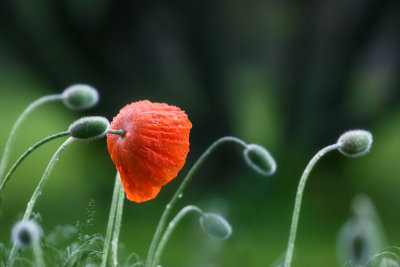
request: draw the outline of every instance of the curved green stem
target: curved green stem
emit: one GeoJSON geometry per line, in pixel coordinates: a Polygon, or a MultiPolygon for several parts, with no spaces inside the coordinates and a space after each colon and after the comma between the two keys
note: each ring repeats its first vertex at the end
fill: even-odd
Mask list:
{"type": "Polygon", "coordinates": [[[227,136],[220,138],[213,143],[200,157],[195,163],[189,171],[175,193],[170,201],[167,205],[162,215],[155,232],[153,236],[149,250],[147,256],[146,267],[152,266],[152,262],[154,253],[157,245],[161,237],[161,235],[164,229],[169,215],[173,207],[176,203],[178,201],[179,197],[183,192],[187,185],[201,165],[216,148],[223,143],[229,142],[233,142],[238,144],[246,148],[247,144],[239,138],[227,136]]]}
{"type": "Polygon", "coordinates": [[[68,130],[64,132],[58,133],[50,136],[40,141],[25,151],[13,165],[8,172],[2,181],[0,185],[0,196],[4,188],[12,175],[21,162],[32,152],[37,148],[46,143],[57,138],[58,138],[69,135],[69,134],[68,130]]]}
{"type": "Polygon", "coordinates": [[[196,212],[202,215],[203,211],[199,208],[195,206],[191,205],[185,207],[172,219],[164,233],[155,252],[153,261],[152,266],[152,267],[156,267],[159,263],[163,252],[168,241],[172,233],[175,229],[177,225],[181,220],[184,216],[190,212],[196,212]]]}
{"type": "MultiPolygon", "coordinates": [[[[120,199],[124,196],[124,192],[121,181],[120,176],[118,171],[117,173],[113,193],[112,201],[109,216],[104,244],[102,258],[101,267],[107,266],[107,260],[113,236],[115,240],[115,235],[117,235],[116,242],[118,242],[119,230],[115,229],[116,221],[116,216],[117,212],[122,218],[123,198],[119,206],[120,199]]],[[[120,226],[120,220],[119,223],[120,226]]]]}
{"type": "MultiPolygon", "coordinates": [[[[49,163],[44,173],[43,173],[42,177],[31,198],[27,205],[27,207],[25,213],[23,217],[23,221],[28,221],[31,216],[33,208],[38,198],[41,194],[45,184],[47,182],[48,178],[56,163],[60,155],[72,142],[76,140],[75,138],[71,137],[69,137],[58,149],[54,154],[49,163]]],[[[9,266],[12,266],[13,263],[16,255],[17,251],[16,245],[14,244],[9,257],[9,266]]]]}
{"type": "Polygon", "coordinates": [[[310,161],[303,172],[302,176],[301,176],[297,191],[293,213],[289,239],[285,258],[284,267],[290,267],[292,259],[297,230],[298,222],[300,213],[302,197],[305,185],[308,177],[311,171],[320,158],[329,152],[337,149],[341,146],[338,144],[333,144],[322,149],[316,154],[314,156],[310,161]]]}
{"type": "Polygon", "coordinates": [[[4,175],[9,158],[12,146],[15,140],[16,136],[16,132],[17,132],[19,127],[28,114],[32,112],[34,109],[42,104],[49,102],[63,99],[63,96],[60,94],[57,94],[53,95],[49,95],[41,97],[33,102],[29,105],[28,106],[19,117],[13,126],[7,141],[5,147],[0,163],[0,182],[4,175]]]}

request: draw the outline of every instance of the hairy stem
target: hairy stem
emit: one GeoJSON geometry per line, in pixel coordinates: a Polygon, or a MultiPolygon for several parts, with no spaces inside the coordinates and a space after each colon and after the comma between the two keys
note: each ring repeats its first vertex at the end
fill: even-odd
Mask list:
{"type": "MultiPolygon", "coordinates": [[[[113,235],[113,231],[116,219],[116,216],[118,204],[121,193],[120,194],[121,188],[123,192],[123,190],[119,172],[117,172],[113,193],[112,201],[109,216],[104,244],[102,258],[101,267],[103,267],[107,266],[107,261],[113,235]]],[[[120,205],[120,209],[122,209],[123,205],[120,205]]],[[[121,217],[122,215],[122,210],[121,212],[121,217]]]]}
{"type": "Polygon", "coordinates": [[[160,261],[162,254],[169,239],[172,233],[175,229],[177,225],[181,220],[184,216],[190,212],[196,212],[200,214],[200,215],[203,214],[202,210],[199,208],[195,206],[191,205],[185,207],[172,219],[164,233],[155,252],[152,267],[157,267],[160,261]]]}
{"type": "Polygon", "coordinates": [[[28,106],[18,118],[13,127],[11,131],[7,141],[5,147],[0,163],[0,182],[4,175],[7,165],[11,151],[11,149],[16,137],[16,134],[21,124],[32,111],[39,106],[45,103],[58,100],[62,100],[62,98],[63,98],[61,94],[57,94],[53,95],[49,95],[41,97],[36,100],[29,105],[28,106]]]}
{"type": "MultiPolygon", "coordinates": [[[[32,212],[34,206],[38,198],[42,193],[44,186],[47,181],[49,176],[55,165],[60,155],[72,142],[76,140],[75,138],[71,137],[69,137],[58,149],[54,154],[49,163],[43,175],[30,200],[27,205],[27,207],[25,213],[23,217],[23,221],[26,221],[30,219],[32,212]]],[[[14,244],[9,257],[9,266],[12,266],[14,260],[17,253],[17,248],[15,242],[14,244]]]]}
{"type": "Polygon", "coordinates": [[[52,140],[65,136],[69,135],[69,134],[68,130],[64,132],[58,133],[50,136],[38,142],[25,151],[18,159],[13,165],[8,172],[2,181],[0,185],[0,196],[2,192],[3,192],[4,188],[12,175],[15,171],[16,169],[27,156],[37,148],[46,143],[52,140]]]}
{"type": "Polygon", "coordinates": [[[45,263],[43,256],[43,252],[41,246],[40,241],[38,241],[33,245],[33,249],[35,261],[35,266],[40,267],[44,267],[46,266],[45,263]]]}
{"type": "Polygon", "coordinates": [[[123,209],[125,197],[125,192],[122,186],[121,180],[119,178],[119,185],[118,200],[117,204],[115,221],[113,235],[111,245],[112,243],[112,266],[116,267],[117,265],[118,267],[118,247],[119,237],[121,226],[122,221],[123,209]]]}
{"type": "Polygon", "coordinates": [[[147,256],[146,267],[152,266],[152,262],[154,253],[158,243],[160,239],[170,213],[172,209],[176,203],[193,176],[202,164],[215,149],[220,145],[227,142],[233,142],[238,144],[246,148],[247,144],[239,138],[227,136],[228,137],[223,137],[215,141],[200,157],[195,163],[189,171],[175,193],[170,201],[167,205],[162,215],[152,239],[147,256]]]}
{"type": "Polygon", "coordinates": [[[322,156],[331,151],[338,149],[341,146],[337,144],[333,144],[322,149],[316,154],[314,156],[310,161],[303,172],[302,176],[301,176],[297,191],[294,208],[293,212],[289,238],[288,245],[285,258],[284,267],[290,267],[292,259],[297,230],[298,222],[301,208],[301,204],[303,193],[307,179],[310,173],[315,165],[322,156]]]}

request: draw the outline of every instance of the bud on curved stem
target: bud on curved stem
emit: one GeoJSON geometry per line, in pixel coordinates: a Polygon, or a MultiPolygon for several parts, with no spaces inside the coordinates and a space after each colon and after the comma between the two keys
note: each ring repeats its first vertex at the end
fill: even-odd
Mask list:
{"type": "Polygon", "coordinates": [[[199,220],[200,224],[201,227],[204,233],[210,237],[215,239],[224,240],[230,237],[232,233],[232,228],[230,224],[220,215],[212,213],[203,213],[199,220]]]}
{"type": "Polygon", "coordinates": [[[271,154],[263,147],[259,145],[255,144],[248,144],[246,148],[243,152],[243,155],[246,163],[255,171],[260,174],[264,176],[269,176],[275,173],[277,166],[275,161],[271,154]]]}
{"type": "Polygon", "coordinates": [[[191,212],[196,212],[201,215],[204,214],[202,210],[196,206],[190,205],[188,205],[178,212],[178,214],[172,219],[164,233],[155,251],[154,256],[151,267],[157,267],[159,263],[162,254],[165,248],[166,244],[169,239],[170,236],[182,218],[187,214],[191,212]]]}
{"type": "Polygon", "coordinates": [[[54,101],[58,101],[62,100],[62,95],[58,94],[54,94],[56,95],[49,95],[41,97],[33,102],[29,105],[28,106],[18,118],[13,127],[11,131],[7,141],[5,147],[0,163],[0,182],[3,177],[5,173],[8,162],[12,147],[14,143],[16,136],[18,130],[23,121],[26,119],[29,114],[39,106],[46,103],[54,101]]]}
{"type": "Polygon", "coordinates": [[[103,137],[108,133],[108,129],[110,125],[108,119],[98,116],[92,116],[88,117],[84,117],[76,121],[69,126],[69,132],[72,137],[79,139],[87,139],[85,140],[95,139],[103,137]]]}
{"type": "Polygon", "coordinates": [[[322,149],[316,154],[314,156],[310,161],[306,167],[300,179],[297,191],[294,209],[293,212],[289,238],[284,265],[284,267],[290,267],[292,259],[296,235],[301,206],[302,197],[306,182],[311,171],[320,158],[329,152],[335,150],[339,148],[339,144],[335,144],[326,147],[322,149]]]}
{"type": "MultiPolygon", "coordinates": [[[[55,164],[59,157],[62,152],[72,143],[76,140],[75,138],[71,137],[69,137],[58,149],[54,154],[49,163],[42,177],[31,198],[27,205],[27,207],[24,215],[22,221],[27,221],[30,219],[32,212],[34,206],[38,198],[41,194],[45,184],[47,181],[49,176],[55,165],[55,164]]],[[[11,251],[9,258],[9,264],[11,267],[14,261],[17,253],[17,248],[15,242],[14,245],[11,251]]]]}
{"type": "Polygon", "coordinates": [[[86,109],[92,107],[97,104],[99,97],[97,90],[92,87],[88,85],[81,84],[77,84],[69,87],[64,90],[62,94],[56,94],[44,96],[39,98],[30,104],[28,106],[18,118],[13,127],[7,140],[3,154],[1,158],[0,165],[0,182],[5,173],[11,151],[14,142],[16,137],[16,134],[20,126],[29,114],[39,106],[46,103],[54,101],[63,101],[65,105],[71,109],[76,110],[81,110],[86,109]]]}
{"type": "MultiPolygon", "coordinates": [[[[109,122],[106,118],[98,116],[94,116],[90,117],[84,117],[78,120],[71,124],[68,131],[59,133],[48,137],[40,141],[31,147],[21,155],[11,168],[2,181],[0,185],[0,194],[1,194],[9,180],[11,176],[22,161],[32,152],[37,148],[42,145],[54,139],[65,136],[70,135],[75,138],[80,139],[84,139],[88,140],[93,139],[104,137],[109,131],[109,122]]],[[[115,131],[114,129],[115,134],[122,134],[121,131],[115,131]]]]}
{"type": "Polygon", "coordinates": [[[82,110],[90,108],[94,106],[98,103],[99,97],[97,90],[91,86],[84,84],[75,84],[65,89],[62,95],[63,101],[65,105],[69,108],[73,110],[82,110]]]}
{"type": "Polygon", "coordinates": [[[196,206],[192,205],[188,205],[178,212],[178,213],[171,221],[165,231],[154,254],[154,259],[152,263],[152,267],[157,267],[160,261],[162,254],[169,239],[172,233],[175,229],[184,216],[191,212],[197,212],[200,216],[200,220],[199,220],[202,230],[210,237],[222,240],[227,238],[232,234],[232,229],[228,222],[221,216],[216,214],[208,213],[204,213],[201,209],[196,206]]]}
{"type": "Polygon", "coordinates": [[[189,183],[193,176],[202,164],[217,147],[222,144],[227,142],[231,142],[236,143],[246,149],[247,144],[239,138],[227,136],[228,137],[223,137],[215,141],[200,157],[194,164],[187,174],[183,180],[175,193],[166,207],[161,217],[155,232],[152,239],[148,252],[146,262],[146,267],[151,267],[155,250],[159,241],[161,237],[162,232],[164,229],[172,209],[182,194],[188,183],[189,183]]]}
{"type": "MultiPolygon", "coordinates": [[[[155,232],[152,239],[148,252],[146,262],[146,267],[150,267],[154,265],[152,263],[154,254],[158,243],[160,240],[162,232],[164,229],[171,211],[174,206],[182,194],[184,190],[196,172],[202,164],[217,147],[224,143],[231,142],[238,144],[245,149],[249,146],[242,140],[235,137],[227,136],[218,139],[212,144],[209,147],[200,157],[194,164],[185,177],[175,193],[166,207],[161,217],[155,232]]],[[[247,153],[254,148],[255,145],[250,145],[254,147],[249,149],[247,153]]],[[[275,162],[272,157],[271,157],[273,162],[275,162]]],[[[255,167],[251,166],[253,169],[255,167]]]]}
{"type": "Polygon", "coordinates": [[[366,154],[369,150],[371,146],[372,142],[372,136],[369,132],[362,130],[355,130],[353,131],[349,131],[341,135],[337,143],[326,147],[320,150],[310,161],[306,167],[302,175],[298,186],[297,191],[293,213],[287,250],[285,258],[284,267],[290,267],[292,259],[297,229],[301,206],[302,197],[305,185],[309,175],[311,171],[320,158],[329,152],[338,149],[342,153],[346,155],[353,156],[360,156],[366,154]]]}
{"type": "Polygon", "coordinates": [[[372,145],[373,140],[372,135],[369,131],[363,130],[352,130],[346,132],[340,136],[337,142],[340,146],[339,151],[343,154],[350,157],[357,157],[365,155],[369,152],[372,145]]]}

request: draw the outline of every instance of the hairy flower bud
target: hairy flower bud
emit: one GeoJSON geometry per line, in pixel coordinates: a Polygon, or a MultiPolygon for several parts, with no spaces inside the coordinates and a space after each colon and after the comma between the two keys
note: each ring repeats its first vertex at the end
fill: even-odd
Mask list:
{"type": "Polygon", "coordinates": [[[200,225],[204,233],[213,238],[223,240],[229,238],[232,233],[232,228],[230,224],[226,221],[226,219],[221,216],[217,214],[209,213],[205,213],[199,218],[200,225]]]}
{"type": "Polygon", "coordinates": [[[277,166],[275,161],[271,154],[263,147],[259,145],[255,144],[250,144],[244,149],[243,154],[246,163],[254,170],[260,174],[266,176],[272,175],[276,170],[277,166]]]}
{"type": "Polygon", "coordinates": [[[67,107],[73,110],[82,110],[90,108],[94,106],[98,103],[99,97],[98,93],[96,89],[88,85],[84,84],[75,84],[65,89],[62,95],[64,103],[67,107]]]}
{"type": "Polygon", "coordinates": [[[104,137],[108,130],[110,123],[106,118],[98,116],[92,116],[90,117],[84,117],[74,122],[70,125],[68,130],[72,137],[80,139],[91,139],[104,137]]]}
{"type": "Polygon", "coordinates": [[[379,216],[370,198],[365,195],[358,195],[353,198],[351,206],[353,211],[353,216],[349,219],[346,222],[342,227],[339,233],[337,241],[337,254],[340,261],[344,263],[349,261],[353,262],[355,266],[382,266],[378,264],[365,264],[366,261],[370,259],[375,254],[383,247],[385,246],[385,235],[384,231],[381,227],[379,216]]]}
{"type": "Polygon", "coordinates": [[[40,227],[35,221],[31,220],[27,221],[20,221],[15,224],[12,230],[12,235],[11,235],[13,243],[19,248],[24,249],[32,247],[35,243],[39,242],[40,239],[42,235],[42,231],[40,227]]]}
{"type": "Polygon", "coordinates": [[[352,130],[344,133],[340,136],[337,142],[340,146],[338,150],[343,154],[350,157],[357,157],[362,156],[369,152],[372,144],[373,140],[372,136],[370,132],[365,130],[352,130]]]}

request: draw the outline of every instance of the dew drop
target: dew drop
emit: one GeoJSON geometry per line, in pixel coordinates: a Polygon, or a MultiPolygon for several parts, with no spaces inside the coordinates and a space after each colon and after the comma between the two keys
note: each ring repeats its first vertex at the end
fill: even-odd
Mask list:
{"type": "Polygon", "coordinates": [[[179,196],[177,197],[181,199],[183,196],[182,192],[181,194],[177,195],[179,196]]]}

